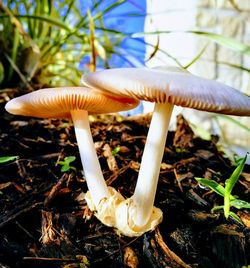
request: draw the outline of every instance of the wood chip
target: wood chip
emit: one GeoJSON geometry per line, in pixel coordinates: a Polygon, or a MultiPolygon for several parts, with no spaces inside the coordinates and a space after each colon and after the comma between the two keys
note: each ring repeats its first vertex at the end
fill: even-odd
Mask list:
{"type": "Polygon", "coordinates": [[[250,228],[250,214],[242,211],[238,211],[237,214],[240,218],[242,222],[243,222],[246,227],[250,228]]]}
{"type": "Polygon", "coordinates": [[[250,182],[250,173],[242,172],[241,175],[247,182],[250,182]]]}
{"type": "Polygon", "coordinates": [[[12,185],[12,182],[7,182],[5,183],[1,183],[0,186],[0,190],[2,190],[12,185]]]}
{"type": "Polygon", "coordinates": [[[55,235],[56,234],[54,228],[53,229],[53,224],[52,220],[53,218],[52,212],[48,211],[46,211],[42,210],[42,228],[41,226],[42,235],[40,239],[41,240],[43,244],[48,244],[54,241],[55,241],[56,238],[55,235]]]}
{"type": "Polygon", "coordinates": [[[191,148],[194,146],[193,141],[194,133],[188,123],[181,114],[177,116],[177,128],[174,137],[173,143],[175,147],[186,149],[191,148]]]}
{"type": "Polygon", "coordinates": [[[137,256],[133,249],[130,247],[125,247],[124,250],[124,264],[126,267],[133,268],[137,268],[139,265],[139,261],[137,256]]]}
{"type": "Polygon", "coordinates": [[[187,268],[191,268],[191,266],[187,264],[177,255],[172,251],[169,248],[163,240],[162,236],[159,230],[159,228],[156,228],[155,233],[155,237],[157,242],[166,255],[170,257],[171,259],[182,267],[187,268]]]}
{"type": "Polygon", "coordinates": [[[112,173],[117,173],[119,169],[115,158],[109,145],[109,144],[106,143],[103,147],[103,152],[104,150],[103,154],[105,158],[106,156],[108,166],[110,171],[114,172],[112,173]]]}
{"type": "Polygon", "coordinates": [[[137,172],[139,172],[140,164],[140,163],[135,161],[131,161],[130,164],[130,168],[136,171],[137,172]]]}

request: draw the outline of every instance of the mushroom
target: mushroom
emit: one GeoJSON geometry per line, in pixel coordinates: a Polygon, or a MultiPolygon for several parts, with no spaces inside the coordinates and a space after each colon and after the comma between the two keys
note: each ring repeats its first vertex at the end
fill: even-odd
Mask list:
{"type": "Polygon", "coordinates": [[[117,216],[117,227],[121,233],[131,236],[140,235],[146,231],[153,229],[162,219],[162,215],[157,208],[153,206],[154,202],[162,158],[163,156],[170,118],[174,105],[192,108],[199,110],[235,115],[250,116],[250,98],[230,87],[215,81],[199,77],[191,74],[187,71],[177,67],[168,66],[153,69],[143,68],[129,68],[105,70],[82,76],[82,81],[85,85],[114,94],[118,94],[122,96],[131,97],[146,101],[155,102],[155,105],[141,162],[138,178],[133,196],[127,200],[121,202],[116,212],[117,216]]]}
{"type": "Polygon", "coordinates": [[[130,97],[114,96],[105,94],[86,87],[65,87],[63,88],[50,88],[38,90],[13,99],[6,104],[5,109],[10,113],[17,115],[31,116],[43,118],[72,118],[81,159],[86,180],[89,191],[85,196],[87,202],[91,210],[96,212],[96,216],[105,224],[109,226],[114,226],[114,215],[115,207],[123,198],[116,190],[106,185],[96,153],[89,125],[88,114],[94,114],[116,112],[131,109],[138,105],[139,101],[130,97]]]}

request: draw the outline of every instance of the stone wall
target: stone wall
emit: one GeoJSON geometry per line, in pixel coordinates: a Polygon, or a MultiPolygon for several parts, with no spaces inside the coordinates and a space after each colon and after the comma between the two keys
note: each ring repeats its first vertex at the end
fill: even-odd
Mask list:
{"type": "MultiPolygon", "coordinates": [[[[235,7],[227,0],[147,0],[147,9],[149,14],[146,20],[145,27],[145,31],[173,31],[173,33],[161,35],[159,39],[160,44],[160,48],[178,59],[181,64],[185,66],[206,46],[205,52],[199,60],[189,68],[189,72],[208,78],[217,80],[234,87],[241,91],[250,95],[250,72],[242,71],[232,66],[236,65],[240,65],[250,69],[250,57],[242,54],[229,48],[219,45],[206,38],[181,32],[187,30],[196,30],[210,32],[233,38],[246,44],[250,45],[250,0],[240,0],[230,1],[235,3],[235,7]]],[[[177,109],[176,113],[182,112],[186,116],[188,120],[209,130],[215,131],[224,136],[225,141],[241,146],[250,149],[250,133],[225,119],[219,118],[215,119],[214,114],[201,112],[194,112],[190,109],[177,109]]],[[[153,67],[166,64],[176,64],[175,61],[162,52],[157,52],[156,56],[146,63],[149,67],[153,67]]],[[[146,36],[146,41],[153,44],[157,44],[157,36],[146,36]]],[[[250,125],[250,119],[243,117],[239,118],[235,117],[239,121],[249,127],[250,125]]],[[[148,47],[147,52],[147,56],[151,55],[153,48],[148,47]]]]}

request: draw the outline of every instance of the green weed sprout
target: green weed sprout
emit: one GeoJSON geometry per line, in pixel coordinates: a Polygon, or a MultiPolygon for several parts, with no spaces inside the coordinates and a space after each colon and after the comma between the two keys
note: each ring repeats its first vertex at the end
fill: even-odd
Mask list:
{"type": "Polygon", "coordinates": [[[117,146],[117,148],[116,146],[112,152],[113,157],[114,156],[118,155],[118,153],[119,153],[121,149],[120,146],[117,146]]]}
{"type": "Polygon", "coordinates": [[[13,161],[19,158],[17,157],[19,156],[3,156],[5,157],[0,157],[0,164],[8,162],[13,161]]]}
{"type": "Polygon", "coordinates": [[[71,163],[75,161],[76,157],[74,156],[67,156],[69,157],[65,157],[63,161],[59,161],[56,163],[62,166],[61,168],[61,172],[66,172],[70,170],[72,170],[76,171],[76,168],[73,166],[71,166],[71,163]]]}
{"type": "Polygon", "coordinates": [[[224,197],[224,205],[220,206],[216,206],[211,210],[212,214],[215,211],[222,209],[224,210],[224,215],[227,220],[229,216],[231,217],[238,222],[242,224],[242,223],[239,217],[234,212],[230,211],[230,207],[234,207],[238,209],[243,209],[245,208],[250,209],[250,203],[247,202],[243,200],[241,200],[236,196],[231,195],[233,189],[241,174],[247,159],[247,154],[245,157],[239,160],[238,165],[231,175],[229,179],[227,179],[225,183],[225,187],[224,187],[216,182],[216,181],[203,178],[195,178],[199,183],[207,187],[208,187],[218,194],[224,197]]]}

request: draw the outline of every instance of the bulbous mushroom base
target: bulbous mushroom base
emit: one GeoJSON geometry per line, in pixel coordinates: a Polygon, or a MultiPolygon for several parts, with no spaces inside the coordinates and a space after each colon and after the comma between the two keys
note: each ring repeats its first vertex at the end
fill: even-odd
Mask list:
{"type": "Polygon", "coordinates": [[[108,187],[109,192],[111,196],[103,198],[99,203],[97,207],[94,204],[91,198],[89,190],[85,195],[85,199],[90,210],[94,212],[96,217],[104,224],[107,226],[112,227],[116,227],[116,217],[115,213],[118,205],[122,202],[124,201],[124,197],[112,187],[108,187]]]}
{"type": "Polygon", "coordinates": [[[161,210],[159,208],[153,207],[153,210],[151,216],[146,225],[142,226],[136,226],[133,220],[134,216],[137,212],[137,210],[132,197],[121,202],[120,203],[116,209],[116,224],[117,232],[120,234],[131,237],[140,236],[145,233],[145,232],[154,230],[161,222],[163,218],[163,214],[161,210]]]}

